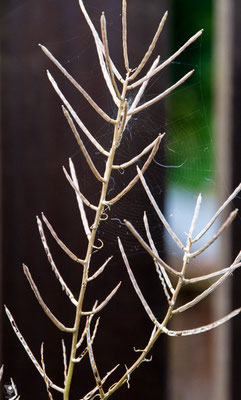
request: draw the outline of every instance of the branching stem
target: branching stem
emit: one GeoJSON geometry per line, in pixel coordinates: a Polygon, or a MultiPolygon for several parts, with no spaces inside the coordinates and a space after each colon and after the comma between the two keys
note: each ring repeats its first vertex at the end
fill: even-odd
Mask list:
{"type": "Polygon", "coordinates": [[[114,126],[113,139],[111,148],[107,159],[104,176],[104,180],[102,183],[102,188],[99,203],[96,212],[94,222],[91,228],[91,233],[88,244],[84,265],[81,287],[79,295],[75,318],[74,331],[72,338],[71,352],[64,394],[64,400],[69,400],[69,393],[75,364],[73,360],[76,358],[77,345],[81,318],[83,309],[83,304],[88,281],[90,263],[97,230],[101,221],[101,217],[104,210],[109,182],[114,162],[114,158],[117,147],[116,146],[118,142],[119,128],[123,123],[122,119],[126,117],[126,113],[123,114],[124,105],[126,96],[129,74],[127,73],[121,96],[121,103],[117,115],[116,122],[114,126]]]}

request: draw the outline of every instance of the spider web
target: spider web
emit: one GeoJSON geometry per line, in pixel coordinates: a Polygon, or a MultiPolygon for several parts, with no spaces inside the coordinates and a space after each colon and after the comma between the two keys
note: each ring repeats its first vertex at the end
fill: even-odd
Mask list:
{"type": "MultiPolygon", "coordinates": [[[[202,40],[199,41],[186,50],[185,58],[179,57],[177,61],[172,64],[170,68],[151,80],[142,102],[149,100],[176,81],[189,70],[196,69],[193,78],[175,91],[160,103],[134,117],[128,125],[124,134],[122,144],[118,150],[117,161],[124,162],[136,155],[160,133],[166,132],[166,138],[161,142],[160,148],[151,165],[145,174],[150,189],[162,209],[169,188],[176,184],[182,192],[192,195],[200,191],[214,188],[213,145],[210,130],[210,120],[202,87],[202,40]],[[192,63],[186,63],[187,59],[191,59],[192,63]]],[[[138,183],[132,192],[123,197],[118,203],[107,210],[108,220],[102,222],[99,238],[113,247],[111,251],[115,253],[117,248],[115,239],[117,235],[121,236],[124,246],[131,255],[145,251],[126,229],[123,220],[125,218],[131,221],[140,234],[145,237],[145,233],[142,219],[145,210],[151,226],[154,241],[159,251],[163,251],[163,227],[156,215],[140,183],[138,183]]],[[[136,167],[134,166],[128,169],[115,171],[111,179],[108,191],[108,198],[110,199],[120,192],[136,173],[136,167]]],[[[81,40],[81,51],[77,50],[63,61],[63,65],[68,69],[76,70],[88,50],[95,52],[92,37],[88,36],[85,41],[81,40]]],[[[97,139],[106,144],[106,148],[110,146],[112,135],[112,127],[103,122],[94,134],[97,139]]],[[[108,30],[115,29],[121,38],[120,23],[120,16],[114,7],[108,10],[109,21],[108,30]]],[[[80,185],[84,193],[89,192],[89,171],[83,159],[78,167],[81,171],[81,181],[80,185]]],[[[79,74],[81,83],[85,79],[85,87],[87,91],[89,83],[99,68],[97,58],[93,58],[92,66],[87,70],[89,78],[86,82],[87,75],[79,74]]],[[[110,115],[115,117],[112,102],[108,98],[107,106],[110,115]]],[[[77,150],[71,157],[74,162],[81,158],[80,151],[77,150]]],[[[93,95],[98,104],[106,97],[106,93],[100,93],[97,98],[93,95]]],[[[98,166],[100,154],[95,152],[92,156],[94,161],[98,166]]],[[[175,212],[166,207],[168,212],[172,219],[175,212]]],[[[147,157],[145,156],[137,164],[141,167],[147,157]]],[[[71,38],[76,42],[78,36],[71,38]]],[[[98,10],[93,6],[94,13],[98,10]]],[[[82,109],[81,113],[86,111],[82,109]]]]}
{"type": "MultiPolygon", "coordinates": [[[[118,151],[117,160],[124,162],[136,155],[160,133],[166,132],[166,136],[149,169],[144,173],[152,193],[162,209],[165,198],[170,199],[170,194],[174,185],[184,194],[193,197],[200,191],[212,190],[216,184],[213,179],[214,173],[213,156],[214,152],[210,124],[210,102],[203,87],[202,70],[202,58],[203,44],[202,39],[192,45],[172,64],[170,68],[151,80],[142,102],[146,101],[153,97],[169,86],[191,69],[195,69],[194,76],[160,103],[134,117],[128,125],[124,134],[122,143],[118,151]]],[[[130,220],[141,235],[145,236],[142,218],[145,210],[150,221],[154,241],[160,252],[163,247],[163,228],[139,182],[132,192],[122,198],[118,203],[107,210],[108,220],[102,222],[99,238],[104,241],[112,244],[112,254],[117,248],[115,238],[120,235],[129,253],[134,254],[145,251],[126,229],[123,222],[124,218],[130,220]]],[[[92,37],[88,35],[80,40],[77,34],[66,40],[76,43],[76,50],[70,54],[62,62],[63,66],[74,73],[79,67],[88,51],[95,53],[95,48],[92,37]]],[[[108,198],[112,198],[126,186],[136,173],[135,166],[128,169],[116,171],[111,179],[108,191],[108,198]]],[[[97,57],[93,55],[93,60],[86,73],[78,73],[80,82],[85,82],[85,90],[91,89],[91,78],[96,75],[99,68],[97,57]]],[[[108,30],[116,32],[121,39],[120,20],[120,14],[115,4],[108,11],[108,30]]],[[[94,133],[95,137],[108,148],[111,142],[112,134],[112,127],[102,122],[94,133]]],[[[81,170],[81,187],[84,193],[88,192],[89,180],[89,171],[84,160],[78,170],[81,170]]],[[[115,62],[116,48],[121,48],[121,41],[110,44],[111,54],[115,62]]],[[[100,104],[106,98],[107,92],[98,93],[97,98],[95,91],[92,96],[100,104]]],[[[88,11],[98,16],[98,9],[95,2],[91,2],[88,6],[88,11]]],[[[116,117],[111,100],[107,97],[107,110],[111,116],[116,117]]],[[[169,200],[165,206],[171,222],[174,220],[175,210],[168,207],[169,200]]],[[[75,163],[81,156],[78,150],[70,156],[75,163]]],[[[98,165],[100,154],[92,152],[93,161],[98,165]]],[[[146,159],[146,156],[136,164],[141,167],[146,159]]],[[[98,27],[99,21],[94,15],[93,19],[98,27]]],[[[81,115],[90,106],[86,105],[86,109],[81,109],[81,115]]],[[[55,45],[61,45],[61,41],[55,45]]]]}

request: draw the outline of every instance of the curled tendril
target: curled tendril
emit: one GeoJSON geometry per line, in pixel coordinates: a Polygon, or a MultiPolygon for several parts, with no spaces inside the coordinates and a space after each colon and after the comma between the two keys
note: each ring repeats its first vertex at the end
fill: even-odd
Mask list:
{"type": "Polygon", "coordinates": [[[93,245],[92,247],[97,250],[98,250],[102,249],[104,245],[103,241],[99,238],[98,237],[98,241],[101,243],[100,246],[97,246],[93,245]]]}
{"type": "Polygon", "coordinates": [[[109,217],[107,213],[105,212],[103,212],[100,218],[101,221],[106,221],[109,217]]]}

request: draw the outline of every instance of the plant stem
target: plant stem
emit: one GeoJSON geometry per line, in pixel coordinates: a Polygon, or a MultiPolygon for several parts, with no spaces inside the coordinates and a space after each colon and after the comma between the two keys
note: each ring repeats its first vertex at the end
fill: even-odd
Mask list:
{"type": "Polygon", "coordinates": [[[118,108],[117,117],[114,126],[114,130],[112,144],[107,161],[104,176],[100,198],[96,212],[94,222],[92,226],[84,264],[81,287],[79,295],[75,318],[74,331],[72,338],[71,353],[68,367],[68,371],[65,384],[65,388],[63,396],[63,400],[68,400],[69,396],[74,368],[74,364],[73,360],[76,356],[78,336],[79,334],[79,329],[82,313],[82,308],[85,296],[88,280],[89,269],[95,240],[97,231],[101,221],[101,217],[106,203],[106,197],[109,183],[113,167],[116,150],[119,144],[119,139],[123,133],[120,129],[124,130],[127,114],[123,113],[128,82],[129,73],[127,73],[123,86],[120,105],[118,108]]]}

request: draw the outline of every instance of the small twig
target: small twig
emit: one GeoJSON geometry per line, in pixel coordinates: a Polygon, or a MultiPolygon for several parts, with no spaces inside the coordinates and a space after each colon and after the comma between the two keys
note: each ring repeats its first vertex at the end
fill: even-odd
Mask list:
{"type": "Polygon", "coordinates": [[[155,145],[157,141],[159,136],[163,137],[165,135],[163,134],[161,135],[160,135],[151,143],[147,146],[146,146],[144,150],[136,156],[134,157],[130,160],[122,164],[118,165],[113,165],[112,169],[123,169],[127,168],[132,165],[136,162],[144,155],[152,149],[155,145]]]}
{"type": "Polygon", "coordinates": [[[85,8],[84,7],[82,0],[78,0],[82,11],[85,17],[87,22],[89,25],[93,35],[99,60],[99,62],[104,79],[111,95],[115,104],[116,104],[118,108],[120,104],[120,101],[117,96],[110,77],[108,73],[103,54],[104,52],[104,48],[103,44],[100,39],[98,34],[87,13],[85,8]]]}
{"type": "MultiPolygon", "coordinates": [[[[4,305],[5,309],[5,311],[8,317],[12,327],[16,335],[23,346],[27,354],[42,377],[44,378],[44,373],[40,365],[36,359],[33,354],[22,335],[18,328],[14,319],[8,308],[4,305]]],[[[51,387],[57,391],[61,392],[62,394],[64,391],[65,390],[57,386],[47,377],[50,387],[51,387]]]]}
{"type": "Polygon", "coordinates": [[[129,70],[129,63],[128,56],[127,37],[127,7],[126,0],[122,0],[122,36],[123,50],[124,62],[127,73],[129,70]]]}
{"type": "Polygon", "coordinates": [[[112,256],[108,258],[100,268],[98,268],[98,269],[92,276],[88,277],[88,281],[94,280],[96,278],[103,272],[106,266],[113,257],[114,256],[112,256]]]}
{"type": "Polygon", "coordinates": [[[108,122],[113,124],[116,122],[108,116],[95,102],[76,80],[72,77],[53,55],[46,47],[40,44],[39,45],[42,50],[47,56],[57,67],[63,74],[75,87],[85,98],[100,116],[108,122]]]}
{"type": "Polygon", "coordinates": [[[101,311],[109,302],[116,293],[118,290],[121,284],[121,282],[118,283],[118,284],[110,293],[100,305],[93,310],[91,311],[82,311],[81,314],[84,315],[90,315],[95,314],[101,311]]]}
{"type": "Polygon", "coordinates": [[[138,284],[137,283],[133,273],[129,264],[128,260],[121,242],[120,238],[118,236],[118,243],[123,260],[127,269],[127,271],[133,286],[145,310],[147,314],[153,323],[158,327],[159,327],[159,324],[156,318],[151,309],[147,303],[144,297],[138,284]]]}
{"type": "Polygon", "coordinates": [[[159,101],[163,98],[169,94],[175,89],[181,85],[193,74],[194,70],[192,70],[185,75],[179,80],[174,84],[157,96],[143,104],[136,108],[131,111],[128,112],[128,115],[133,115],[145,109],[159,101]]]}
{"type": "Polygon", "coordinates": [[[88,354],[88,348],[86,347],[82,352],[80,356],[76,358],[72,358],[72,361],[75,363],[80,363],[86,354],[88,354]]]}
{"type": "MultiPolygon", "coordinates": [[[[95,43],[98,42],[98,45],[103,53],[104,53],[104,47],[94,26],[87,12],[83,2],[82,0],[79,0],[79,4],[82,12],[85,18],[87,23],[89,26],[95,41],[95,43]]],[[[123,85],[124,81],[122,77],[119,72],[115,66],[111,60],[111,62],[112,68],[118,80],[119,80],[123,85]]],[[[97,44],[96,45],[97,47],[97,44]]]]}
{"type": "Polygon", "coordinates": [[[46,254],[49,262],[53,271],[63,290],[69,298],[72,303],[76,306],[77,305],[77,301],[74,297],[71,291],[66,284],[58,270],[55,264],[48,246],[45,235],[44,234],[42,223],[38,216],[37,217],[37,223],[41,240],[46,254]]]}
{"type": "Polygon", "coordinates": [[[74,190],[79,196],[81,199],[87,206],[96,211],[97,209],[97,207],[91,204],[86,198],[80,191],[76,186],[68,173],[65,168],[64,166],[63,169],[63,170],[66,177],[68,181],[74,190]]]}
{"type": "MultiPolygon", "coordinates": [[[[202,198],[200,192],[197,198],[196,204],[193,217],[189,231],[188,238],[189,241],[192,242],[192,238],[196,223],[199,215],[200,209],[202,198]]],[[[188,256],[190,259],[190,254],[188,256]]]]}
{"type": "Polygon", "coordinates": [[[63,338],[62,341],[62,346],[63,358],[64,374],[64,385],[65,385],[67,374],[67,361],[66,348],[65,343],[63,338]]]}
{"type": "Polygon", "coordinates": [[[232,318],[236,316],[241,312],[241,308],[238,308],[230,313],[224,317],[210,324],[206,325],[196,328],[188,330],[174,331],[170,330],[165,327],[163,327],[163,332],[170,336],[180,337],[181,336],[187,336],[201,333],[206,332],[219,326],[223,324],[232,318]]]}
{"type": "MultiPolygon", "coordinates": [[[[76,345],[77,350],[80,347],[84,340],[86,335],[87,320],[86,318],[86,322],[85,327],[79,340],[77,344],[76,345]]],[[[96,309],[98,302],[99,301],[95,301],[94,305],[92,309],[93,313],[89,316],[89,323],[91,323],[92,319],[94,316],[94,310],[96,309]]]]}
{"type": "Polygon", "coordinates": [[[88,317],[87,319],[86,336],[87,340],[88,350],[90,362],[93,374],[96,381],[96,383],[98,387],[100,395],[100,398],[103,399],[104,397],[104,393],[103,386],[99,373],[95,360],[93,351],[91,338],[90,335],[90,327],[88,317]]]}
{"type": "Polygon", "coordinates": [[[194,252],[190,254],[190,258],[192,258],[196,257],[206,250],[224,231],[228,228],[235,218],[238,212],[238,209],[235,209],[234,211],[230,213],[229,217],[227,219],[222,225],[219,229],[217,233],[204,245],[201,248],[194,252]]]}
{"type": "MultiPolygon", "coordinates": [[[[140,87],[129,109],[129,112],[133,111],[136,108],[140,101],[142,97],[149,82],[149,80],[145,80],[140,87]]],[[[159,62],[160,58],[160,56],[158,56],[153,63],[151,67],[148,72],[152,72],[155,69],[159,62]]],[[[131,119],[132,115],[129,115],[127,118],[126,124],[131,119]]]]}
{"type": "Polygon", "coordinates": [[[157,260],[159,264],[163,266],[166,270],[168,272],[177,277],[180,276],[180,272],[178,272],[172,268],[166,263],[158,256],[156,255],[143,239],[135,229],[134,227],[129,221],[125,220],[124,221],[124,222],[127,227],[136,238],[142,246],[152,257],[154,261],[157,260]]]}
{"type": "Polygon", "coordinates": [[[130,77],[129,80],[131,80],[135,79],[138,74],[139,74],[146,64],[152,53],[156,45],[158,39],[162,31],[168,15],[168,12],[166,11],[162,18],[157,30],[149,47],[146,53],[138,66],[134,72],[130,77]]]}
{"type": "Polygon", "coordinates": [[[99,143],[92,135],[80,119],[72,107],[63,94],[60,90],[56,82],[48,70],[47,71],[47,75],[53,87],[60,98],[76,122],[83,132],[97,149],[98,150],[103,154],[108,157],[109,154],[99,143]]]}
{"type": "Polygon", "coordinates": [[[79,259],[75,254],[70,251],[67,247],[59,238],[54,230],[52,226],[47,219],[43,213],[40,215],[42,215],[43,221],[44,221],[52,236],[63,251],[73,260],[78,263],[83,264],[84,264],[84,260],[79,259]]]}
{"type": "Polygon", "coordinates": [[[1,382],[4,370],[4,365],[2,365],[0,369],[0,382],[1,382]]]}
{"type": "Polygon", "coordinates": [[[103,178],[102,177],[96,168],[93,162],[84,145],[80,137],[72,119],[69,113],[65,107],[63,106],[62,105],[62,109],[65,116],[69,124],[79,146],[91,170],[97,179],[98,180],[101,182],[103,182],[103,178]]]}
{"type": "Polygon", "coordinates": [[[24,273],[27,278],[30,285],[40,305],[45,313],[57,328],[61,330],[61,331],[73,333],[76,330],[73,328],[69,328],[64,326],[52,313],[44,302],[40,294],[36,285],[35,284],[28,268],[24,263],[23,265],[23,269],[24,273]]]}
{"type": "Polygon", "coordinates": [[[214,283],[211,285],[199,295],[197,296],[191,301],[178,308],[173,310],[172,313],[173,314],[183,312],[188,309],[194,306],[195,305],[210,294],[211,293],[222,283],[230,276],[233,271],[230,267],[227,272],[214,283]]]}
{"type": "MultiPolygon", "coordinates": [[[[163,267],[155,260],[154,262],[156,269],[157,272],[163,287],[164,292],[167,298],[168,302],[170,301],[170,296],[166,286],[167,285],[169,289],[172,294],[174,293],[174,289],[164,267],[163,267]]],[[[148,221],[147,216],[145,211],[144,213],[143,220],[147,236],[148,239],[153,252],[158,257],[158,253],[151,235],[148,221]]]]}
{"type": "MultiPolygon", "coordinates": [[[[106,373],[106,375],[100,380],[102,380],[102,384],[104,384],[108,378],[120,365],[121,364],[117,364],[113,369],[106,373]]],[[[98,389],[98,386],[97,386],[93,389],[82,398],[81,400],[89,400],[94,394],[98,389]]]]}
{"type": "Polygon", "coordinates": [[[146,193],[150,200],[157,214],[168,232],[177,245],[177,246],[183,250],[184,250],[185,247],[177,236],[172,229],[162,213],[157,204],[153,196],[152,195],[150,190],[146,182],[142,172],[139,168],[140,167],[137,167],[137,171],[143,186],[146,192],[146,193]]]}
{"type": "MultiPolygon", "coordinates": [[[[139,178],[139,177],[138,173],[121,192],[116,196],[110,200],[107,201],[109,205],[113,205],[115,203],[132,189],[134,185],[138,182],[139,178]]],[[[160,142],[164,135],[164,134],[160,136],[159,135],[154,146],[148,158],[142,168],[141,170],[143,174],[148,167],[155,156],[156,153],[159,147],[160,142]]]]}
{"type": "Polygon", "coordinates": [[[155,75],[172,62],[173,62],[175,58],[181,54],[184,50],[198,38],[200,37],[203,32],[203,29],[202,29],[194,35],[181,47],[171,56],[167,59],[161,64],[157,67],[151,72],[148,72],[145,76],[134,83],[130,85],[129,85],[127,89],[129,90],[133,89],[141,84],[146,80],[149,79],[155,75]]]}
{"type": "Polygon", "coordinates": [[[121,121],[119,125],[117,137],[115,145],[115,148],[119,147],[119,146],[121,142],[122,138],[125,128],[127,119],[128,105],[127,100],[125,100],[124,103],[123,108],[121,121]]]}
{"type": "Polygon", "coordinates": [[[117,97],[120,99],[121,96],[120,95],[115,79],[114,73],[112,67],[110,58],[108,41],[107,36],[106,20],[104,12],[102,12],[101,19],[101,27],[102,39],[104,47],[104,53],[106,62],[106,66],[112,82],[112,84],[116,93],[117,97]]]}
{"type": "Polygon", "coordinates": [[[78,181],[76,174],[74,165],[70,157],[69,160],[69,165],[72,179],[75,186],[75,187],[79,190],[74,193],[76,193],[76,197],[80,213],[82,223],[88,240],[90,239],[91,233],[89,226],[89,225],[84,207],[82,199],[79,194],[80,193],[78,181]]]}
{"type": "Polygon", "coordinates": [[[53,397],[49,389],[49,385],[48,378],[46,374],[44,359],[44,344],[42,341],[41,348],[41,362],[42,368],[44,375],[44,380],[46,385],[46,389],[48,394],[49,399],[52,400],[53,400],[53,397]]]}
{"type": "Polygon", "coordinates": [[[197,241],[206,233],[216,220],[222,212],[227,206],[237,195],[240,192],[241,188],[241,182],[237,187],[224,203],[221,206],[215,214],[208,223],[201,231],[192,241],[193,243],[197,241]]]}
{"type": "Polygon", "coordinates": [[[212,273],[197,277],[188,279],[186,278],[183,279],[183,283],[186,284],[191,284],[206,280],[210,279],[223,274],[227,272],[232,273],[238,268],[241,266],[241,263],[236,263],[238,264],[233,264],[232,266],[228,267],[212,273]]]}
{"type": "Polygon", "coordinates": [[[95,326],[93,332],[93,334],[91,336],[91,342],[93,343],[96,336],[99,323],[100,319],[100,316],[96,321],[95,326]]]}

